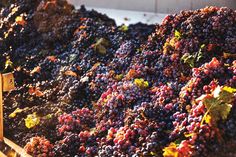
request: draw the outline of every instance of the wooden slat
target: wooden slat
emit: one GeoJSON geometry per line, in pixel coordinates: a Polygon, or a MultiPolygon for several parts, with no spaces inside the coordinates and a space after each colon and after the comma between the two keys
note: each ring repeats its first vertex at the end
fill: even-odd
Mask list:
{"type": "Polygon", "coordinates": [[[4,153],[0,151],[0,157],[7,157],[4,153]]]}
{"type": "Polygon", "coordinates": [[[27,154],[25,150],[19,146],[15,144],[15,143],[8,139],[4,137],[4,141],[6,145],[7,145],[17,152],[17,153],[23,157],[33,157],[31,155],[27,154]]]}
{"type": "Polygon", "coordinates": [[[0,141],[3,141],[3,136],[4,138],[3,131],[3,101],[2,88],[3,90],[2,85],[2,74],[0,74],[0,141]]]}

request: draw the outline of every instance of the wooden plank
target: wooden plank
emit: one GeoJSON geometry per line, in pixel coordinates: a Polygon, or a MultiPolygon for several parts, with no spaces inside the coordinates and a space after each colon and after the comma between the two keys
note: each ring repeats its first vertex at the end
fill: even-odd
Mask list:
{"type": "Polygon", "coordinates": [[[11,148],[17,152],[20,156],[25,157],[33,157],[31,155],[27,154],[25,150],[19,146],[15,144],[15,143],[8,139],[4,137],[4,143],[11,147],[11,148]]]}
{"type": "Polygon", "coordinates": [[[2,82],[3,78],[2,80],[2,74],[0,74],[0,141],[3,141],[4,136],[3,133],[3,96],[2,93],[3,95],[2,91],[3,93],[2,88],[3,90],[2,86],[2,82]]]}
{"type": "Polygon", "coordinates": [[[7,157],[4,153],[0,151],[0,157],[7,157]]]}

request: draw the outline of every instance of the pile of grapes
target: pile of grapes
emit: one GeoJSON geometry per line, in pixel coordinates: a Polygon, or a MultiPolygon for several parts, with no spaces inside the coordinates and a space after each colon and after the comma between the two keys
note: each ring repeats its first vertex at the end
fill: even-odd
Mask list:
{"type": "Polygon", "coordinates": [[[227,8],[209,7],[193,11],[183,11],[178,14],[166,16],[161,25],[148,25],[140,23],[128,26],[116,26],[114,20],[93,10],[89,11],[83,6],[78,10],[64,0],[13,0],[0,3],[0,67],[3,72],[14,72],[16,89],[10,92],[4,93],[4,132],[6,136],[24,148],[31,155],[37,157],[83,157],[87,156],[110,157],[148,157],[153,156],[176,157],[196,157],[213,156],[217,153],[221,157],[232,157],[236,155],[236,95],[236,11],[227,8]]]}

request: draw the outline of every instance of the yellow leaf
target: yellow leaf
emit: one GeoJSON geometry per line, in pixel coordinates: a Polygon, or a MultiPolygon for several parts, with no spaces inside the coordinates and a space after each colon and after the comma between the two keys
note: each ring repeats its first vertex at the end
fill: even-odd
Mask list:
{"type": "Polygon", "coordinates": [[[9,115],[9,118],[14,118],[18,112],[19,113],[20,113],[24,110],[22,109],[17,108],[16,110],[9,115]]]}
{"type": "Polygon", "coordinates": [[[56,62],[57,60],[56,56],[48,56],[47,59],[52,62],[56,62]]]}
{"type": "Polygon", "coordinates": [[[194,133],[184,133],[184,135],[186,138],[194,136],[194,133]]]}
{"type": "Polygon", "coordinates": [[[90,71],[94,71],[95,70],[99,67],[101,63],[99,62],[98,62],[94,64],[90,70],[90,71]]]}
{"type": "Polygon", "coordinates": [[[231,87],[225,86],[224,85],[223,90],[228,92],[231,93],[235,93],[236,91],[236,89],[231,87]]]}
{"type": "Polygon", "coordinates": [[[68,76],[72,76],[77,77],[77,74],[74,72],[70,70],[69,70],[64,73],[64,74],[68,76]]]}
{"type": "Polygon", "coordinates": [[[176,38],[172,38],[169,43],[172,47],[174,47],[176,42],[176,38]]]}
{"type": "Polygon", "coordinates": [[[118,82],[119,81],[122,80],[123,76],[123,74],[118,74],[120,75],[116,75],[115,78],[118,82]]]}
{"type": "Polygon", "coordinates": [[[148,81],[144,81],[144,79],[140,78],[142,79],[135,79],[134,82],[135,85],[142,89],[150,87],[149,86],[149,85],[148,81]]]}
{"type": "Polygon", "coordinates": [[[163,150],[163,156],[166,157],[178,157],[179,153],[178,154],[177,145],[175,143],[171,142],[169,145],[170,146],[165,147],[163,150]]]}
{"type": "Polygon", "coordinates": [[[27,118],[25,120],[25,126],[30,129],[31,128],[32,128],[39,124],[40,122],[40,117],[37,116],[36,112],[35,112],[32,114],[27,115],[27,118]]]}
{"type": "Polygon", "coordinates": [[[177,39],[180,39],[182,35],[181,34],[178,30],[175,30],[174,35],[177,39]]]}
{"type": "Polygon", "coordinates": [[[40,91],[38,87],[36,87],[30,86],[28,91],[30,95],[34,95],[38,97],[40,97],[44,95],[44,93],[40,91]]]}
{"type": "Polygon", "coordinates": [[[129,28],[127,27],[129,26],[123,25],[118,29],[124,32],[128,31],[129,28]]]}
{"type": "Polygon", "coordinates": [[[15,18],[15,22],[19,25],[20,25],[24,26],[26,23],[26,22],[22,16],[18,16],[15,18]]]}
{"type": "Polygon", "coordinates": [[[228,58],[236,58],[236,54],[226,53],[227,52],[223,53],[223,58],[227,59],[228,58]]]}
{"type": "Polygon", "coordinates": [[[229,87],[222,87],[218,86],[212,93],[212,96],[207,96],[202,98],[200,101],[202,101],[205,106],[207,110],[207,111],[204,115],[201,122],[201,125],[205,122],[210,125],[214,125],[212,123],[216,124],[217,121],[221,119],[224,120],[226,120],[230,112],[232,107],[232,103],[234,99],[234,95],[233,93],[235,92],[233,88],[229,87]]]}
{"type": "Polygon", "coordinates": [[[205,119],[205,122],[210,125],[211,121],[211,119],[212,119],[210,115],[207,115],[205,119]]]}
{"type": "Polygon", "coordinates": [[[39,66],[35,67],[30,73],[31,75],[35,73],[40,73],[41,69],[41,67],[39,66]]]}
{"type": "Polygon", "coordinates": [[[5,69],[7,69],[9,67],[13,67],[13,62],[11,61],[9,56],[7,56],[5,64],[5,69]]]}
{"type": "Polygon", "coordinates": [[[130,69],[126,76],[127,79],[129,80],[133,78],[137,75],[136,70],[132,69],[130,69]]]}
{"type": "Polygon", "coordinates": [[[6,39],[13,30],[13,28],[11,28],[6,32],[4,32],[4,38],[6,39]]]}
{"type": "Polygon", "coordinates": [[[153,156],[157,156],[157,153],[153,152],[151,152],[149,153],[153,156]]]}

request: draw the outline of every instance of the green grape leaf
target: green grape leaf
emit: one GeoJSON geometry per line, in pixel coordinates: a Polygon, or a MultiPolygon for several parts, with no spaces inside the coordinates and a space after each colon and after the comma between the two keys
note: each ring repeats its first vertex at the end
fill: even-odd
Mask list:
{"type": "Polygon", "coordinates": [[[197,62],[199,62],[202,57],[203,59],[203,54],[202,50],[205,46],[205,44],[201,45],[201,46],[198,52],[197,52],[192,55],[188,53],[185,53],[181,58],[181,60],[185,63],[186,63],[191,67],[193,68],[197,62]]]}
{"type": "Polygon", "coordinates": [[[205,46],[205,44],[202,44],[200,47],[199,51],[197,52],[195,58],[197,63],[198,62],[199,62],[202,57],[203,59],[203,54],[202,50],[205,46]]]}
{"type": "Polygon", "coordinates": [[[25,120],[25,126],[29,129],[34,127],[40,123],[40,117],[37,116],[36,112],[35,112],[32,114],[27,115],[26,119],[25,120]]]}
{"type": "Polygon", "coordinates": [[[188,53],[185,53],[181,58],[181,60],[185,63],[186,63],[191,67],[193,68],[194,66],[194,60],[195,60],[193,56],[188,53]]]}
{"type": "Polygon", "coordinates": [[[222,103],[218,100],[215,98],[210,98],[212,99],[208,99],[204,101],[204,103],[206,107],[209,111],[209,114],[214,121],[216,122],[221,119],[226,120],[229,113],[231,109],[232,105],[227,103],[222,103]]]}
{"type": "Polygon", "coordinates": [[[230,103],[232,102],[234,98],[234,93],[233,95],[234,91],[233,88],[229,87],[225,87],[221,88],[219,85],[213,92],[213,96],[218,99],[218,101],[222,102],[223,103],[230,103]]]}
{"type": "Polygon", "coordinates": [[[207,123],[209,123],[211,119],[212,120],[215,122],[216,122],[221,119],[224,120],[226,120],[230,112],[232,107],[232,103],[234,99],[234,94],[236,91],[236,90],[230,87],[224,86],[226,87],[222,87],[218,86],[212,93],[212,96],[205,97],[205,99],[203,99],[203,103],[207,109],[207,111],[204,116],[202,120],[201,125],[204,121],[207,123]]]}

